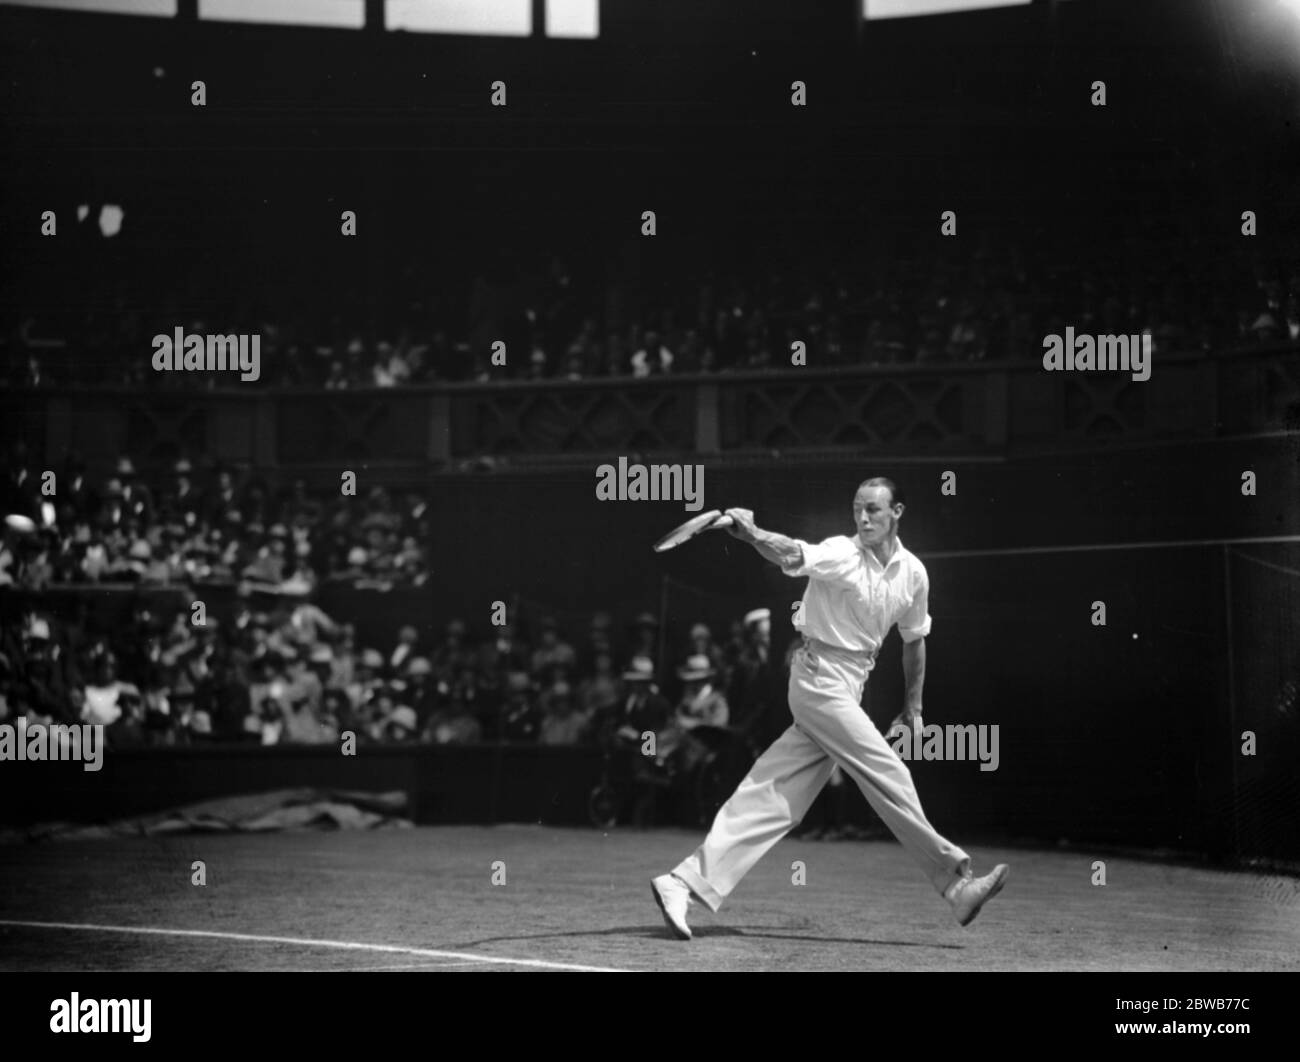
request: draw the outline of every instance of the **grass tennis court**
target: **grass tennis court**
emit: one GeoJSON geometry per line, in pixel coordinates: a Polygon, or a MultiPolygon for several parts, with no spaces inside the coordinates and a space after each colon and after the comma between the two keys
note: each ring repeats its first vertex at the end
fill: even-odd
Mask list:
{"type": "Polygon", "coordinates": [[[632,970],[1300,970],[1300,880],[1072,852],[969,846],[980,874],[1000,860],[1012,864],[1012,879],[969,929],[961,929],[896,843],[784,840],[760,863],[717,915],[693,907],[694,941],[670,940],[650,893],[649,878],[674,866],[701,838],[696,832],[462,826],[333,833],[217,834],[0,847],[0,923],[41,922],[44,926],[0,924],[0,969],[67,971],[170,970],[372,970],[527,971],[581,968],[632,970]],[[1108,885],[1091,885],[1093,858],[1106,860],[1108,885]],[[205,863],[208,885],[190,884],[195,859],[205,863]],[[805,864],[806,885],[793,885],[791,863],[805,864]],[[505,885],[492,885],[496,861],[504,862],[505,885]]]}

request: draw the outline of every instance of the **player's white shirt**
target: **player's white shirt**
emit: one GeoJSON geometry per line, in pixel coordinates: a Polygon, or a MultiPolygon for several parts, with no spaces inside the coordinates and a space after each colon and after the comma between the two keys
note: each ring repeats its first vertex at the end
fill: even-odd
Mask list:
{"type": "Polygon", "coordinates": [[[929,634],[931,627],[928,605],[929,580],[924,564],[898,541],[896,551],[885,567],[857,537],[835,536],[816,544],[795,540],[802,550],[802,564],[781,569],[792,577],[809,577],[801,606],[794,618],[794,626],[806,636],[839,648],[876,655],[890,628],[897,623],[903,642],[913,642],[929,634]]]}

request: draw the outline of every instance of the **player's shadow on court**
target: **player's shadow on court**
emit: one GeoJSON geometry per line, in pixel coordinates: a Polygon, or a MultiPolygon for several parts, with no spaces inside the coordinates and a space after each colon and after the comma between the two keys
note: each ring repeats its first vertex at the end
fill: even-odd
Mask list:
{"type": "MultiPolygon", "coordinates": [[[[819,935],[811,935],[788,932],[774,932],[768,927],[703,926],[692,928],[694,939],[706,939],[712,937],[735,937],[747,939],[781,940],[820,944],[839,944],[881,947],[907,947],[952,950],[963,950],[961,945],[909,940],[896,940],[869,938],[847,938],[819,935]]],[[[671,939],[666,929],[653,929],[637,934],[644,937],[671,939]]]]}
{"type": "MultiPolygon", "coordinates": [[[[779,940],[825,944],[840,944],[874,946],[930,948],[948,950],[963,950],[963,945],[919,941],[832,937],[770,931],[767,927],[755,927],[708,926],[691,928],[695,939],[713,937],[734,937],[779,940]]],[[[666,929],[640,934],[644,936],[668,936],[666,929]]]]}
{"type": "MultiPolygon", "coordinates": [[[[840,944],[879,947],[908,947],[944,950],[963,950],[963,945],[910,940],[866,938],[849,938],[771,931],[770,927],[756,926],[703,926],[693,928],[694,939],[727,938],[778,940],[818,944],[840,944]]],[[[668,940],[673,939],[663,926],[638,925],[603,929],[500,936],[441,946],[456,950],[488,945],[529,940],[562,939],[575,939],[589,937],[632,937],[668,940]]]]}

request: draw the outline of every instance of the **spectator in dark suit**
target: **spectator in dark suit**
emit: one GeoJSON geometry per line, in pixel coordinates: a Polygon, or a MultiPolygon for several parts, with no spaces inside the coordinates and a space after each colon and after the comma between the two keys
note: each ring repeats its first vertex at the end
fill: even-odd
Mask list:
{"type": "Polygon", "coordinates": [[[728,699],[733,711],[732,723],[749,741],[764,747],[778,737],[790,723],[789,712],[785,699],[784,678],[779,662],[773,659],[771,648],[771,616],[769,608],[751,610],[744,618],[744,641],[732,673],[728,699]]]}
{"type": "Polygon", "coordinates": [[[626,743],[641,745],[645,733],[658,734],[667,724],[672,707],[661,694],[655,682],[654,665],[649,656],[635,656],[623,674],[624,694],[616,716],[613,720],[614,736],[626,743]]]}

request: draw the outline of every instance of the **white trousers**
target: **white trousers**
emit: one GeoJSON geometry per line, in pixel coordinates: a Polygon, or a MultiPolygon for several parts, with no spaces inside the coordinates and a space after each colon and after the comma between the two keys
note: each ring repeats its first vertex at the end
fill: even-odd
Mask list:
{"type": "Polygon", "coordinates": [[[789,703],[795,723],[761,756],[719,813],[702,845],[673,870],[711,910],[716,911],[752,866],[803,818],[837,764],[857,784],[873,809],[925,873],[940,894],[969,867],[969,855],[940,835],[926,819],[909,770],[861,707],[861,695],[871,666],[863,657],[807,641],[793,656],[789,685],[789,703]]]}

